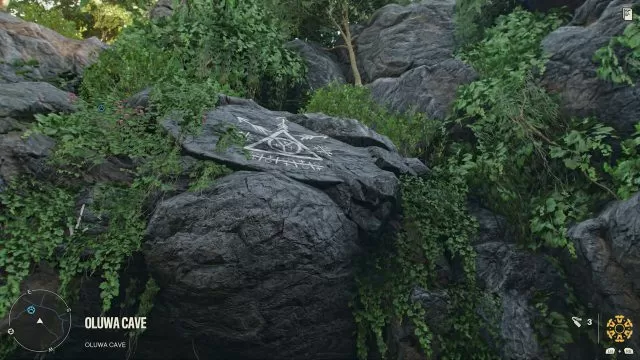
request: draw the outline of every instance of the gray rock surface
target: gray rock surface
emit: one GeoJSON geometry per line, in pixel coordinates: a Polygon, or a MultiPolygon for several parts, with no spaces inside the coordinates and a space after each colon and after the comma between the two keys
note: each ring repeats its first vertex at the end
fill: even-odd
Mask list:
{"type": "MultiPolygon", "coordinates": [[[[156,329],[172,329],[172,334],[190,348],[192,342],[203,358],[246,359],[339,359],[356,359],[353,316],[348,304],[355,291],[354,276],[355,258],[398,219],[399,180],[396,174],[415,174],[414,168],[423,171],[413,158],[410,162],[397,154],[389,141],[354,120],[326,117],[318,114],[300,115],[270,111],[249,100],[221,95],[218,106],[206,114],[202,131],[197,134],[183,134],[177,119],[169,117],[162,124],[181,143],[185,156],[221,162],[238,171],[219,180],[212,187],[196,192],[186,192],[160,201],[150,221],[144,253],[150,270],[163,289],[155,307],[156,329]],[[217,145],[233,132],[237,141],[224,148],[217,145]]],[[[164,335],[151,332],[149,340],[164,335]]]]}
{"type": "Polygon", "coordinates": [[[357,147],[377,146],[390,151],[397,151],[396,147],[388,137],[379,134],[355,119],[337,118],[328,116],[321,113],[312,113],[299,116],[289,117],[290,121],[294,122],[308,129],[321,134],[326,135],[350,145],[357,147]]]}
{"type": "Polygon", "coordinates": [[[49,29],[34,23],[24,21],[9,14],[0,12],[0,65],[0,83],[26,81],[52,81],[59,76],[76,77],[80,75],[85,67],[94,61],[101,50],[105,49],[106,45],[94,37],[86,40],[69,39],[49,29]]]}
{"type": "Polygon", "coordinates": [[[32,121],[35,114],[44,114],[54,112],[70,112],[74,110],[72,96],[67,92],[61,90],[48,83],[40,82],[21,82],[19,83],[3,84],[0,88],[0,119],[9,118],[20,121],[32,121]]]}
{"type": "Polygon", "coordinates": [[[32,135],[27,138],[23,138],[21,132],[11,132],[11,133],[0,135],[0,178],[3,182],[8,183],[15,177],[22,174],[31,174],[37,177],[42,177],[48,174],[50,170],[46,164],[46,158],[50,153],[55,144],[53,140],[47,136],[36,134],[32,135]]]}
{"type": "Polygon", "coordinates": [[[570,25],[578,25],[583,26],[588,25],[596,21],[602,14],[612,0],[586,0],[580,7],[576,9],[575,13],[570,25]]]}
{"type": "Polygon", "coordinates": [[[163,289],[156,302],[155,325],[183,339],[192,339],[199,354],[205,358],[244,359],[355,359],[353,333],[355,329],[348,303],[354,292],[352,259],[361,251],[358,245],[358,228],[324,192],[277,173],[239,171],[220,180],[215,186],[198,193],[185,193],[162,202],[156,210],[149,224],[149,239],[146,244],[145,256],[149,267],[163,289]]]}
{"type": "MultiPolygon", "coordinates": [[[[199,158],[211,159],[224,163],[233,168],[285,173],[290,178],[321,189],[331,197],[345,213],[354,222],[366,233],[376,238],[398,205],[399,180],[394,173],[380,169],[367,147],[358,147],[350,145],[323,134],[315,132],[288,120],[293,117],[300,121],[299,117],[283,112],[272,112],[248,100],[231,98],[222,96],[222,105],[207,114],[203,130],[199,135],[182,134],[177,121],[170,118],[163,122],[164,126],[181,143],[186,154],[199,158]],[[241,143],[222,149],[217,147],[220,137],[228,133],[233,126],[241,137],[241,143]]],[[[328,118],[324,121],[336,123],[324,129],[338,129],[350,122],[339,119],[328,118]]],[[[379,135],[371,136],[380,139],[379,135]]]]}
{"type": "Polygon", "coordinates": [[[431,66],[424,65],[405,72],[399,77],[393,78],[380,78],[367,85],[371,90],[372,97],[379,103],[386,105],[389,109],[400,112],[412,110],[424,113],[433,119],[445,119],[455,99],[457,89],[460,85],[467,84],[477,79],[477,75],[474,70],[460,60],[454,59],[448,59],[431,66]]]}
{"type": "MultiPolygon", "coordinates": [[[[627,200],[613,203],[597,217],[580,223],[570,229],[568,235],[575,245],[578,257],[577,261],[567,261],[569,281],[575,288],[578,298],[585,303],[590,304],[605,315],[610,317],[616,314],[623,314],[637,320],[640,309],[640,193],[627,200]]],[[[633,336],[630,346],[636,349],[640,347],[640,340],[633,336]]]]}
{"type": "Polygon", "coordinates": [[[621,135],[629,135],[633,130],[633,126],[640,118],[640,86],[629,86],[617,85],[597,78],[596,71],[598,65],[593,59],[595,52],[600,48],[607,45],[611,37],[621,34],[628,23],[622,20],[622,7],[632,4],[639,5],[640,0],[631,1],[615,0],[609,2],[603,11],[604,2],[588,2],[578,11],[575,22],[589,24],[585,26],[563,26],[546,37],[542,43],[545,52],[551,56],[546,68],[543,83],[550,92],[559,94],[563,111],[568,115],[581,117],[594,116],[618,130],[621,135]],[[600,12],[597,22],[589,23],[588,19],[593,17],[600,12]]]}
{"type": "Polygon", "coordinates": [[[342,84],[346,82],[344,75],[341,68],[332,54],[324,50],[320,45],[303,41],[299,39],[295,39],[285,44],[285,47],[295,51],[300,55],[305,62],[307,66],[306,80],[310,91],[312,91],[332,83],[342,84]]]}
{"type": "Polygon", "coordinates": [[[378,78],[397,77],[406,71],[423,65],[432,66],[453,57],[454,45],[454,31],[453,16],[455,4],[455,0],[435,0],[426,2],[415,3],[405,6],[390,4],[376,11],[365,28],[360,32],[356,40],[357,54],[358,61],[363,70],[361,74],[364,82],[372,82],[378,78]]]}
{"type": "Polygon", "coordinates": [[[171,16],[173,13],[173,0],[159,0],[151,10],[150,9],[149,16],[151,20],[157,20],[162,18],[171,16]]]}

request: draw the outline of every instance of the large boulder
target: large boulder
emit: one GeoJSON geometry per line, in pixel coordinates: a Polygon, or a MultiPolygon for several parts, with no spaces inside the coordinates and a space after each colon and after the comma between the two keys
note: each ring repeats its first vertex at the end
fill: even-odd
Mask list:
{"type": "Polygon", "coordinates": [[[409,70],[423,65],[432,66],[449,59],[453,58],[454,46],[454,28],[453,17],[455,5],[455,0],[436,0],[427,2],[416,3],[405,6],[390,4],[376,11],[365,28],[360,31],[355,41],[357,49],[357,58],[362,70],[363,81],[372,82],[378,78],[397,77],[409,70]]]}
{"type": "Polygon", "coordinates": [[[183,339],[193,338],[198,353],[206,358],[243,359],[355,359],[355,349],[352,336],[355,328],[348,304],[354,290],[352,258],[360,252],[357,225],[322,191],[277,173],[240,171],[222,179],[212,188],[196,193],[185,193],[165,201],[157,208],[149,225],[149,238],[145,254],[148,265],[164,291],[157,301],[154,326],[174,331],[183,339]]]}
{"type": "Polygon", "coordinates": [[[333,83],[342,84],[346,82],[344,75],[341,68],[333,54],[323,49],[320,45],[313,43],[303,41],[299,39],[295,39],[285,44],[285,47],[296,51],[304,61],[307,67],[306,80],[309,90],[313,91],[329,84],[333,83]]]}
{"type": "Polygon", "coordinates": [[[67,80],[80,75],[85,67],[95,60],[99,52],[107,47],[95,37],[85,40],[69,39],[49,29],[37,24],[24,21],[9,14],[0,12],[0,73],[0,83],[11,83],[23,81],[56,81],[56,78],[63,77],[67,80]]]}
{"type": "Polygon", "coordinates": [[[354,29],[358,64],[363,80],[371,90],[373,99],[393,111],[404,112],[410,110],[426,113],[430,118],[441,119],[446,117],[455,98],[458,86],[474,81],[478,75],[469,66],[454,57],[455,44],[454,39],[454,15],[455,1],[451,0],[426,1],[405,6],[390,4],[378,10],[365,27],[354,29]]]}
{"type": "MultiPolygon", "coordinates": [[[[351,360],[356,358],[353,315],[348,305],[356,290],[354,279],[355,259],[387,230],[397,215],[399,196],[399,173],[415,174],[415,160],[404,160],[388,140],[352,120],[326,117],[318,114],[300,115],[270,111],[249,100],[221,96],[219,105],[205,116],[202,131],[192,135],[183,131],[177,119],[170,117],[163,122],[164,127],[181,143],[185,155],[223,163],[237,171],[217,181],[212,187],[196,192],[187,192],[161,200],[150,221],[144,253],[148,268],[163,289],[156,300],[153,329],[140,340],[153,343],[169,336],[175,339],[175,355],[166,355],[178,359],[181,351],[195,351],[203,358],[245,359],[338,359],[351,360]]],[[[139,345],[139,349],[153,359],[154,346],[139,345]]]]}
{"type": "MultiPolygon", "coordinates": [[[[583,303],[591,305],[605,317],[603,321],[618,314],[626,315],[637,322],[640,311],[640,193],[627,200],[615,202],[595,218],[579,223],[570,229],[569,237],[574,243],[578,257],[577,261],[569,260],[565,262],[569,279],[576,291],[577,296],[583,303]]],[[[636,336],[631,339],[630,347],[640,350],[640,339],[636,336]]]]}
{"type": "MultiPolygon", "coordinates": [[[[169,118],[162,124],[181,143],[185,153],[198,158],[208,158],[225,164],[236,169],[285,172],[289,178],[323,189],[363,231],[375,238],[397,206],[398,180],[394,173],[381,170],[367,147],[352,146],[335,139],[336,134],[327,135],[312,131],[288,119],[301,123],[300,116],[284,112],[273,112],[258,105],[252,101],[222,96],[220,106],[206,115],[202,132],[197,135],[183,134],[176,119],[169,118]],[[242,145],[233,145],[223,150],[217,148],[221,137],[228,137],[231,127],[240,133],[242,145]]],[[[362,144],[376,144],[382,136],[372,132],[372,138],[362,144]]],[[[342,120],[324,119],[338,123],[334,128],[342,126],[342,120]]]]}
{"type": "Polygon", "coordinates": [[[400,112],[411,111],[423,112],[433,119],[444,119],[448,114],[452,104],[455,100],[456,92],[458,87],[476,80],[477,75],[473,69],[458,59],[449,59],[431,66],[424,65],[410,70],[395,78],[380,78],[367,85],[371,90],[372,97],[378,102],[386,105],[389,109],[400,112]]]}
{"type": "Polygon", "coordinates": [[[588,1],[577,12],[574,24],[582,24],[586,26],[562,26],[547,36],[542,43],[544,49],[550,56],[542,82],[550,92],[559,94],[563,110],[567,115],[583,117],[594,116],[613,127],[623,135],[628,135],[640,118],[640,85],[640,81],[636,81],[636,86],[623,86],[599,79],[596,74],[598,63],[592,59],[598,49],[607,45],[612,37],[621,34],[629,23],[622,20],[622,8],[632,4],[639,5],[640,1],[613,0],[608,2],[602,1],[588,1]],[[593,22],[589,20],[597,16],[597,20],[593,22]]]}

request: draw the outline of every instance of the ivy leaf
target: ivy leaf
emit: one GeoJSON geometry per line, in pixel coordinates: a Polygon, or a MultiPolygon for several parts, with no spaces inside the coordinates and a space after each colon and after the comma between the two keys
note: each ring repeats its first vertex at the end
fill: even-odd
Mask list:
{"type": "Polygon", "coordinates": [[[568,158],[563,160],[564,163],[567,168],[573,170],[577,169],[579,165],[578,161],[574,158],[568,158]]]}

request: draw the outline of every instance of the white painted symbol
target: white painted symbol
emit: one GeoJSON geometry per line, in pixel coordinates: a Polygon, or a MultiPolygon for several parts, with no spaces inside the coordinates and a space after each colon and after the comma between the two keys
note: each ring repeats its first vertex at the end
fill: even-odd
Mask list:
{"type": "Polygon", "coordinates": [[[8,330],[8,334],[11,335],[15,334],[14,333],[14,329],[13,328],[9,328],[8,330]]]}
{"type": "Polygon", "coordinates": [[[327,139],[328,137],[324,135],[311,135],[305,134],[299,136],[300,140],[310,140],[318,138],[323,139],[327,139]]]}
{"type": "MultiPolygon", "coordinates": [[[[244,147],[244,149],[251,151],[252,159],[272,164],[280,164],[297,168],[319,170],[325,167],[313,162],[324,160],[317,154],[320,153],[326,157],[331,157],[332,153],[329,149],[323,146],[316,145],[313,150],[306,146],[300,141],[321,138],[327,138],[326,136],[312,135],[299,135],[299,140],[294,136],[289,133],[285,118],[278,118],[281,122],[274,132],[270,133],[263,127],[252,124],[246,119],[238,117],[238,122],[250,125],[254,130],[267,136],[244,147]]],[[[247,132],[244,138],[249,139],[251,133],[247,132]]]]}
{"type": "Polygon", "coordinates": [[[266,135],[269,133],[267,129],[261,126],[252,124],[248,119],[240,117],[237,117],[238,121],[241,123],[245,123],[250,125],[254,130],[263,134],[266,135]]]}
{"type": "Polygon", "coordinates": [[[328,157],[332,157],[332,153],[329,149],[324,146],[320,145],[316,145],[313,149],[318,153],[328,157]]]}
{"type": "Polygon", "coordinates": [[[43,324],[43,322],[41,318],[38,318],[37,322],[35,323],[39,324],[43,324]]]}

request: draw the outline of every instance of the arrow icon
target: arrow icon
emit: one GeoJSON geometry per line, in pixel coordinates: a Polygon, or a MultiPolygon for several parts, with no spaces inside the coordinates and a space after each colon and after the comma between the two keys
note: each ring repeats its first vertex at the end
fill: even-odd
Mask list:
{"type": "Polygon", "coordinates": [[[578,317],[573,317],[571,318],[573,322],[578,328],[581,327],[581,323],[582,319],[578,317]]]}
{"type": "Polygon", "coordinates": [[[43,322],[40,317],[39,319],[38,317],[37,324],[43,324],[43,322]]]}

